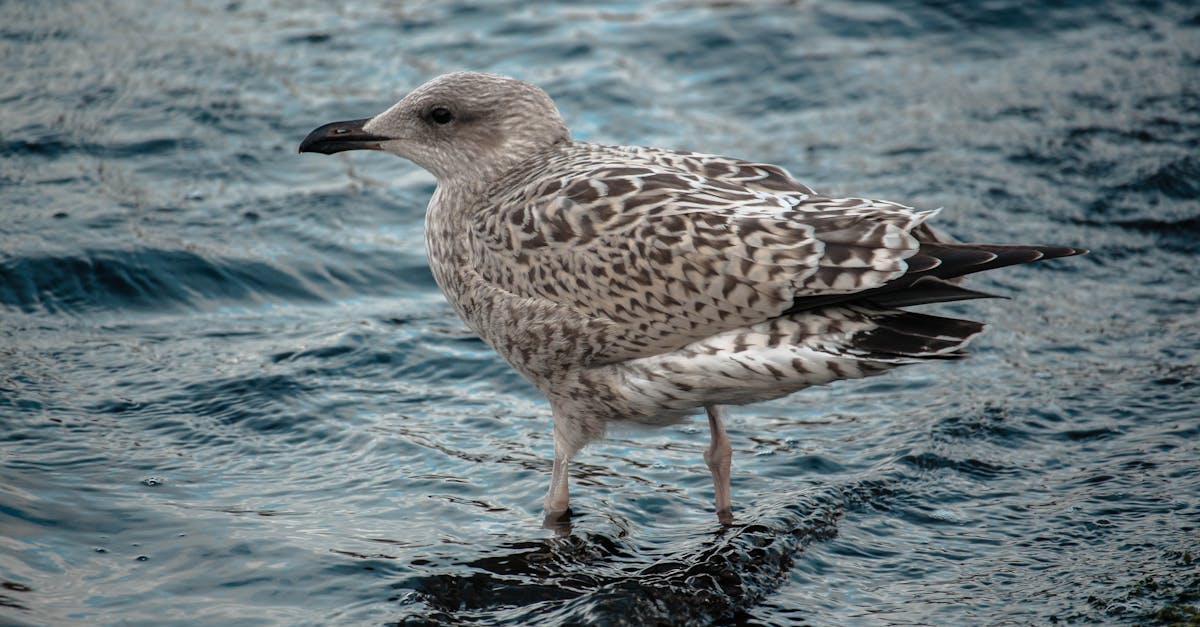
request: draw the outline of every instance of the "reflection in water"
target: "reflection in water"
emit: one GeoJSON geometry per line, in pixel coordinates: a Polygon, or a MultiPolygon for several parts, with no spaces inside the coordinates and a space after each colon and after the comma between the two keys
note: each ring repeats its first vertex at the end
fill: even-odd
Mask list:
{"type": "Polygon", "coordinates": [[[663,552],[652,543],[641,544],[628,532],[615,535],[582,531],[573,534],[567,524],[557,528],[555,536],[536,542],[519,542],[492,547],[486,556],[460,562],[449,556],[430,557],[418,570],[424,573],[397,583],[396,588],[414,591],[408,602],[419,604],[418,610],[457,620],[485,619],[498,608],[519,608],[518,613],[503,618],[516,621],[531,617],[527,606],[538,605],[538,613],[620,617],[631,624],[726,621],[740,617],[782,581],[811,542],[831,538],[851,496],[829,492],[813,496],[797,495],[798,504],[775,513],[770,520],[715,527],[663,552]]]}

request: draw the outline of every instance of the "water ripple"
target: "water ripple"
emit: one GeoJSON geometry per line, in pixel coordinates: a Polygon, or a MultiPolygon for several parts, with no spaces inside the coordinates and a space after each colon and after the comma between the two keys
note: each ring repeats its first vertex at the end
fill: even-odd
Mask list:
{"type": "Polygon", "coordinates": [[[374,3],[70,0],[0,5],[0,339],[0,622],[18,624],[1106,624],[1188,623],[1197,617],[1196,522],[1200,517],[1198,247],[1200,15],[1190,3],[1031,3],[678,1],[541,5],[517,2],[374,3]],[[731,412],[736,525],[723,530],[713,517],[702,421],[655,431],[615,431],[573,461],[571,524],[546,531],[539,515],[553,452],[550,411],[539,394],[455,318],[426,267],[422,221],[435,182],[412,164],[376,154],[297,156],[297,141],[318,123],[371,115],[432,74],[467,68],[512,73],[548,87],[579,139],[678,147],[778,162],[821,191],[883,197],[943,211],[939,223],[957,237],[1088,245],[1091,256],[980,277],[978,287],[1015,298],[948,306],[945,311],[990,322],[971,359],[822,388],[731,412]]]}

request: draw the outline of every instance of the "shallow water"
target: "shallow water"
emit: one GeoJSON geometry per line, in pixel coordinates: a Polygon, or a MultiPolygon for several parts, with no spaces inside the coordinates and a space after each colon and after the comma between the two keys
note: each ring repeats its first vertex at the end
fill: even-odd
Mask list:
{"type": "Polygon", "coordinates": [[[0,623],[7,624],[855,624],[1152,623],[1193,616],[1200,592],[1200,269],[1200,11],[1186,3],[1040,3],[998,1],[970,11],[952,3],[617,2],[592,6],[448,3],[335,6],[324,2],[5,2],[0,5],[0,573],[0,623]],[[454,317],[425,268],[421,222],[433,179],[410,164],[380,154],[296,155],[297,142],[319,123],[374,114],[424,79],[458,68],[513,73],[548,88],[579,138],[700,150],[780,163],[822,192],[882,197],[944,211],[938,222],[960,238],[1089,246],[1091,255],[988,274],[974,285],[1016,297],[942,308],[991,322],[969,361],[908,368],[874,380],[838,384],[733,412],[735,527],[723,531],[712,514],[702,421],[656,431],[622,431],[586,450],[573,467],[573,527],[565,534],[540,528],[540,508],[552,457],[549,409],[535,392],[454,317]]]}

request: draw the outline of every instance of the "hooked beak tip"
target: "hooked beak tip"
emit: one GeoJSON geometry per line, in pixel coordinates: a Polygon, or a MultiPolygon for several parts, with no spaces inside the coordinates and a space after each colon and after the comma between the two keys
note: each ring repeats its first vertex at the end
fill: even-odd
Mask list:
{"type": "Polygon", "coordinates": [[[353,150],[380,150],[382,142],[391,138],[366,132],[363,127],[371,118],[334,122],[320,126],[312,131],[303,139],[298,148],[298,152],[303,153],[307,152],[323,154],[333,154],[339,152],[353,150]]]}

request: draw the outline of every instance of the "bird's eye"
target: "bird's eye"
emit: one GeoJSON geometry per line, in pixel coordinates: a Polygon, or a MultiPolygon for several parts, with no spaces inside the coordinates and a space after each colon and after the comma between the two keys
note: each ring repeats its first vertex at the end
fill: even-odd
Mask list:
{"type": "Polygon", "coordinates": [[[436,107],[430,111],[429,116],[436,124],[443,125],[449,123],[454,119],[454,116],[450,110],[444,107],[436,107]]]}

